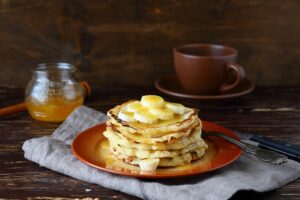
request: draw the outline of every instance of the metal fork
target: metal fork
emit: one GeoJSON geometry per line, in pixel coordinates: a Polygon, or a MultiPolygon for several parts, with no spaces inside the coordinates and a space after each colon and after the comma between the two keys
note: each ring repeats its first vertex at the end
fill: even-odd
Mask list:
{"type": "Polygon", "coordinates": [[[224,134],[216,132],[207,132],[203,131],[202,133],[202,137],[213,136],[221,138],[234,144],[238,146],[248,153],[253,154],[259,159],[265,162],[266,162],[279,165],[284,163],[287,162],[287,156],[280,154],[276,152],[264,149],[261,148],[254,145],[248,144],[237,140],[224,134]]]}

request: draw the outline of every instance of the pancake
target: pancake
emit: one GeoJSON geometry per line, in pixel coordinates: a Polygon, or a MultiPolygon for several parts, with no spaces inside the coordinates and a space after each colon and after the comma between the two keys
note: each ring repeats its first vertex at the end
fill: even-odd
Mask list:
{"type": "Polygon", "coordinates": [[[116,154],[119,155],[132,156],[136,157],[140,159],[155,158],[172,158],[182,154],[184,154],[190,151],[200,148],[200,147],[207,148],[207,146],[204,141],[200,138],[200,139],[193,143],[181,149],[177,150],[167,151],[169,150],[144,150],[138,149],[128,148],[118,145],[114,143],[110,143],[110,150],[116,154]]]}
{"type": "Polygon", "coordinates": [[[110,121],[107,121],[107,129],[112,131],[121,137],[135,142],[149,144],[154,144],[158,143],[165,142],[171,143],[182,138],[188,137],[191,133],[193,129],[197,127],[197,129],[199,133],[200,136],[201,134],[201,122],[202,121],[198,120],[194,122],[194,123],[189,129],[183,130],[180,132],[175,132],[165,133],[165,135],[158,137],[148,137],[140,134],[132,133],[125,131],[120,130],[118,127],[110,123],[110,121]]]}
{"type": "Polygon", "coordinates": [[[140,101],[136,100],[128,101],[109,110],[107,114],[109,118],[106,124],[106,129],[103,133],[108,140],[110,152],[118,159],[120,159],[127,163],[135,165],[139,165],[142,171],[154,171],[159,167],[171,167],[184,165],[190,163],[194,160],[200,159],[204,154],[208,146],[201,137],[201,132],[202,124],[199,118],[197,109],[189,108],[177,103],[166,102],[163,98],[155,95],[147,95],[142,97],[140,101]]]}
{"type": "MultiPolygon", "coordinates": [[[[191,130],[192,133],[187,137],[182,137],[178,139],[174,139],[168,143],[168,141],[161,142],[157,142],[154,144],[144,143],[134,141],[136,140],[127,139],[127,137],[124,137],[121,133],[117,133],[109,129],[108,129],[103,133],[106,138],[108,138],[109,142],[112,143],[128,148],[133,148],[143,150],[176,150],[181,149],[185,147],[190,144],[195,142],[201,138],[200,135],[201,131],[202,130],[198,127],[195,128],[191,130]]],[[[150,142],[151,142],[151,139],[147,138],[150,142]]],[[[141,140],[145,139],[146,138],[142,138],[141,140]]]]}
{"type": "Polygon", "coordinates": [[[121,109],[123,109],[128,104],[133,101],[129,101],[121,105],[117,106],[112,109],[108,111],[107,115],[108,115],[110,119],[110,123],[114,124],[120,128],[122,132],[124,132],[136,134],[140,134],[147,137],[159,137],[165,135],[166,133],[173,132],[180,132],[189,128],[198,118],[196,109],[188,109],[186,113],[183,115],[175,115],[174,119],[170,120],[161,120],[156,123],[152,124],[145,124],[138,122],[127,122],[122,120],[118,118],[118,115],[121,109]]]}
{"type": "MultiPolygon", "coordinates": [[[[152,159],[153,160],[154,160],[158,161],[158,167],[171,167],[180,166],[188,164],[193,161],[196,160],[200,159],[204,154],[205,152],[205,148],[199,148],[189,152],[172,158],[168,158],[152,159]]],[[[151,160],[151,159],[140,159],[136,157],[130,156],[118,155],[114,153],[113,153],[117,158],[122,160],[127,163],[135,165],[139,165],[146,160],[148,161],[151,160]]]]}

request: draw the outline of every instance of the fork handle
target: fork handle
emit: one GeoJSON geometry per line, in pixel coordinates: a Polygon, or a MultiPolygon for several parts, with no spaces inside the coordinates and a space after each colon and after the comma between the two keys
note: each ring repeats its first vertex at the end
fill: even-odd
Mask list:
{"type": "Polygon", "coordinates": [[[263,149],[253,145],[244,143],[239,141],[224,134],[216,132],[205,132],[203,131],[202,135],[203,137],[210,136],[214,136],[222,138],[238,146],[244,150],[245,152],[253,154],[259,159],[265,162],[267,162],[273,164],[281,164],[287,162],[287,157],[284,155],[277,153],[273,151],[263,149]]]}
{"type": "Polygon", "coordinates": [[[300,159],[300,146],[298,145],[292,144],[287,142],[274,140],[261,135],[254,135],[249,139],[251,140],[259,143],[259,145],[265,148],[271,149],[287,155],[293,157],[300,159]]]}

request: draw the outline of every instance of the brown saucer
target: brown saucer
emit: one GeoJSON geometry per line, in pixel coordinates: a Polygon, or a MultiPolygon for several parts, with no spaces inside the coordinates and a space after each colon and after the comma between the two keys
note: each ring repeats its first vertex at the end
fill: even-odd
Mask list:
{"type": "Polygon", "coordinates": [[[167,75],[155,81],[155,87],[160,91],[166,94],[173,96],[192,99],[212,100],[223,99],[238,97],[245,95],[251,92],[255,88],[254,84],[247,79],[246,79],[236,88],[223,94],[213,95],[199,95],[189,94],[184,91],[179,82],[175,73],[170,75],[167,75]]]}

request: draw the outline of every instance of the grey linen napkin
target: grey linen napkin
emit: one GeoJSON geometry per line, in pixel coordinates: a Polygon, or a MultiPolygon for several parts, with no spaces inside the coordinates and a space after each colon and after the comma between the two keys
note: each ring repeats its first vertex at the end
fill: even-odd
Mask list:
{"type": "Polygon", "coordinates": [[[88,182],[98,184],[104,187],[120,191],[145,199],[161,200],[166,199],[180,199],[184,200],[189,199],[218,200],[222,200],[230,198],[233,194],[240,190],[252,190],[260,192],[269,191],[284,185],[300,177],[300,163],[290,160],[285,164],[277,166],[258,161],[250,155],[244,154],[234,163],[226,167],[211,173],[197,176],[179,179],[159,180],[145,180],[116,175],[104,172],[89,166],[76,159],[73,155],[70,149],[70,145],[73,139],[78,133],[107,119],[105,114],[84,106],[81,106],[72,113],[51,136],[45,136],[28,140],[24,143],[23,148],[27,159],[37,163],[42,166],[69,176],[88,182]]]}

